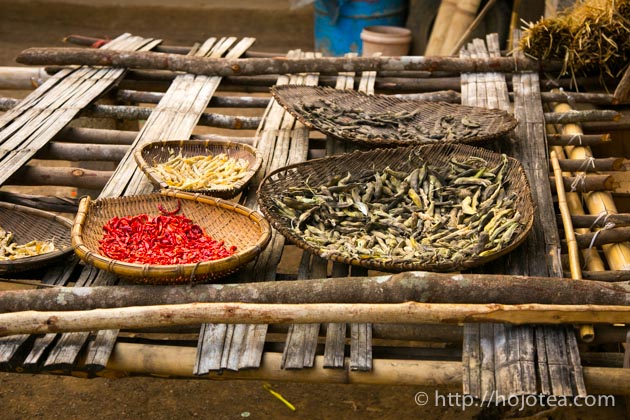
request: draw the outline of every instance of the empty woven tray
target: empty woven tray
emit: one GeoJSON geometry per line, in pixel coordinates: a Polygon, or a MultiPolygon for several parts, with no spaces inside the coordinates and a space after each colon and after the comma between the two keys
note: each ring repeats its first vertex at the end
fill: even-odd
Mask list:
{"type": "Polygon", "coordinates": [[[511,251],[525,239],[533,224],[534,207],[527,178],[519,162],[509,157],[468,145],[439,144],[401,148],[378,149],[365,152],[356,152],[314,160],[281,168],[268,175],[259,188],[259,206],[273,226],[293,243],[323,258],[376,270],[395,272],[415,270],[434,271],[456,271],[481,265],[511,251]]]}
{"type": "Polygon", "coordinates": [[[0,202],[0,226],[7,231],[14,234],[14,242],[19,245],[27,243],[33,240],[53,241],[56,250],[54,251],[34,256],[25,257],[7,261],[0,261],[0,273],[10,273],[45,267],[61,260],[72,253],[71,239],[70,237],[72,224],[70,220],[48,212],[23,206],[8,203],[0,202]]]}
{"type": "Polygon", "coordinates": [[[139,167],[156,187],[164,188],[203,194],[221,198],[231,198],[239,194],[260,167],[262,160],[260,153],[254,148],[246,144],[208,140],[186,140],[176,141],[160,141],[147,143],[134,152],[134,157],[139,167]],[[218,187],[207,187],[195,189],[178,187],[169,185],[160,172],[156,169],[156,165],[162,164],[181,154],[183,158],[198,156],[216,156],[220,154],[224,154],[233,159],[246,161],[247,169],[242,173],[239,179],[226,185],[218,187]]]}
{"type": "Polygon", "coordinates": [[[72,243],[78,256],[86,262],[136,283],[159,284],[195,283],[213,280],[234,272],[251,260],[263,250],[270,240],[270,226],[260,213],[228,201],[216,198],[170,190],[164,190],[159,193],[92,200],[88,197],[81,200],[72,231],[72,243]],[[169,211],[180,207],[180,212],[202,228],[204,232],[217,240],[223,240],[226,246],[237,246],[236,252],[229,257],[196,263],[173,265],[137,264],[114,260],[101,254],[99,250],[99,242],[103,236],[103,226],[114,217],[133,216],[143,214],[154,216],[160,215],[158,204],[169,211]]]}
{"type": "Polygon", "coordinates": [[[449,142],[469,144],[487,142],[498,138],[512,131],[518,125],[514,116],[502,110],[468,106],[448,103],[416,100],[407,100],[385,95],[370,95],[352,90],[339,90],[334,88],[291,85],[272,86],[271,93],[284,108],[309,128],[315,129],[335,138],[370,146],[387,147],[449,142]]]}

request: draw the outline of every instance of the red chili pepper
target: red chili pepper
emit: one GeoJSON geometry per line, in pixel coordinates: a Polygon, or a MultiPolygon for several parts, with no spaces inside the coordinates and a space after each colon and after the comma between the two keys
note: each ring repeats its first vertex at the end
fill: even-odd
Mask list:
{"type": "Polygon", "coordinates": [[[177,206],[176,209],[172,211],[168,211],[164,208],[162,204],[158,204],[157,207],[161,214],[162,213],[164,215],[171,216],[176,214],[180,211],[181,207],[181,202],[178,198],[177,202],[177,206]]]}
{"type": "Polygon", "coordinates": [[[145,214],[135,216],[110,219],[103,228],[104,234],[100,242],[100,251],[105,255],[116,260],[144,264],[181,264],[194,263],[228,257],[236,252],[236,246],[226,248],[223,241],[218,241],[203,232],[203,229],[184,216],[162,215],[151,217],[145,214]]]}

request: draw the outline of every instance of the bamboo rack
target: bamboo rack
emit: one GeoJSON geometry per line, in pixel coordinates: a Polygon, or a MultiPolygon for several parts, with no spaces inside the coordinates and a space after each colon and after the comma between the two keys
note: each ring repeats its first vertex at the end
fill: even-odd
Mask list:
{"type": "MultiPolygon", "coordinates": [[[[622,251],[629,233],[630,217],[614,208],[610,173],[624,168],[625,162],[618,157],[593,157],[578,150],[614,141],[608,133],[624,124],[626,97],[597,92],[569,92],[570,80],[531,79],[541,89],[540,102],[555,106],[531,124],[562,125],[548,134],[555,176],[543,179],[557,185],[558,197],[566,192],[558,225],[575,234],[566,241],[572,256],[567,279],[459,274],[416,274],[398,277],[364,273],[354,267],[330,266],[306,254],[297,273],[265,268],[270,261],[279,261],[289,244],[271,249],[253,266],[219,287],[202,285],[186,290],[134,287],[72,263],[35,279],[19,275],[8,280],[49,285],[44,289],[18,293],[0,292],[0,334],[14,334],[0,340],[0,367],[10,346],[29,349],[28,334],[41,334],[20,369],[60,368],[80,359],[75,371],[115,375],[124,372],[190,377],[200,357],[195,346],[205,339],[204,351],[211,352],[220,329],[212,325],[225,325],[225,335],[220,348],[246,353],[245,343],[265,347],[257,369],[206,373],[198,377],[218,379],[252,379],[352,383],[402,383],[444,387],[461,390],[462,322],[480,324],[491,322],[578,325],[582,331],[583,359],[601,366],[617,365],[617,353],[596,351],[595,344],[616,344],[625,340],[625,329],[612,324],[629,322],[626,284],[613,282],[630,278],[630,270],[622,251]],[[370,374],[353,371],[359,352],[366,367],[368,350],[372,353],[370,374]],[[284,353],[300,339],[313,345],[301,353],[284,353]],[[595,109],[572,110],[556,103],[591,104],[595,109]],[[52,353],[50,360],[38,359],[35,350],[52,353]],[[140,340],[147,345],[111,340],[119,334],[127,341],[140,340]],[[334,338],[342,353],[329,354],[334,338]],[[312,368],[307,368],[305,353],[312,350],[312,368]],[[589,214],[576,210],[583,197],[589,214]],[[547,92],[549,86],[561,85],[568,90],[547,92]],[[604,208],[611,215],[605,220],[596,218],[604,208]],[[76,313],[56,305],[66,301],[76,313]],[[302,355],[299,368],[287,370],[302,355]],[[578,125],[596,127],[586,133],[578,125]],[[281,286],[298,290],[280,293],[281,286]],[[608,222],[617,225],[599,232],[608,222]],[[369,346],[356,343],[370,339],[369,346]],[[598,277],[603,281],[582,280],[598,277]]],[[[218,138],[264,147],[269,168],[283,160],[311,159],[346,150],[318,133],[309,132],[285,115],[270,100],[269,87],[275,83],[304,82],[361,89],[421,100],[462,101],[461,72],[505,71],[506,99],[514,100],[514,82],[521,88],[524,73],[511,73],[517,68],[539,72],[542,66],[553,70],[557,63],[540,63],[514,58],[409,57],[397,59],[319,58],[298,53],[275,55],[247,52],[239,58],[217,59],[186,56],[193,48],[161,45],[153,50],[160,54],[119,54],[81,49],[27,50],[22,57],[40,65],[88,64],[96,59],[131,67],[117,86],[83,110],[82,119],[90,123],[63,128],[34,156],[38,159],[77,163],[62,167],[23,165],[10,182],[18,186],[65,185],[102,191],[112,178],[113,171],[80,167],[92,160],[122,164],[142,131],[139,121],[148,119],[182,70],[223,77],[215,91],[229,93],[211,96],[190,138],[218,138]],[[155,57],[174,59],[169,66],[155,64],[155,57]],[[111,123],[110,128],[92,128],[92,122],[111,123]],[[292,148],[297,137],[300,148],[292,148]]],[[[583,366],[588,392],[630,393],[625,373],[619,369],[583,366]]],[[[76,210],[76,199],[0,191],[0,199],[71,212],[76,210]]],[[[32,89],[65,70],[62,66],[17,71],[10,83],[10,89],[32,89]]],[[[0,108],[6,112],[20,104],[16,98],[0,98],[0,108]]],[[[240,200],[255,204],[255,191],[247,191],[240,200]]],[[[584,78],[578,81],[583,87],[594,81],[584,78]]],[[[156,133],[169,128],[152,126],[156,133]]],[[[484,88],[493,89],[489,78],[484,88]]]]}

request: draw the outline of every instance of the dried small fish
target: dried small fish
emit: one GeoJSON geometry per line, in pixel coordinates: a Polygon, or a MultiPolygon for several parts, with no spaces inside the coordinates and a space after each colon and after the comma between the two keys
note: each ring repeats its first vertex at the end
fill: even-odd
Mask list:
{"type": "Polygon", "coordinates": [[[493,167],[479,156],[459,160],[452,158],[447,165],[435,166],[419,156],[409,156],[404,169],[387,167],[382,170],[364,170],[359,173],[333,177],[324,185],[310,185],[306,180],[303,185],[292,187],[274,199],[280,214],[289,220],[294,232],[320,251],[320,255],[326,257],[334,256],[382,262],[403,261],[421,263],[431,266],[458,264],[495,253],[506,247],[524,227],[523,217],[515,208],[515,192],[507,192],[504,178],[508,165],[508,158],[503,155],[500,165],[493,167]]]}

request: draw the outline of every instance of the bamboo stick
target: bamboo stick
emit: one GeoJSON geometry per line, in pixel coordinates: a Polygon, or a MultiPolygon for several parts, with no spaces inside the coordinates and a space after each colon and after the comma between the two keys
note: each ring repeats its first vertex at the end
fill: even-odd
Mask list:
{"type": "MultiPolygon", "coordinates": [[[[393,359],[373,359],[373,371],[369,373],[352,371],[348,359],[343,365],[344,369],[324,369],[323,356],[316,356],[314,368],[287,371],[280,368],[282,354],[266,352],[263,356],[260,368],[236,371],[223,371],[219,374],[212,374],[199,377],[192,374],[196,355],[195,347],[175,346],[165,346],[129,343],[117,343],[105,369],[96,374],[107,377],[118,377],[122,374],[154,375],[165,377],[183,377],[216,380],[255,380],[315,383],[362,384],[390,384],[423,386],[431,389],[461,391],[462,387],[461,362],[393,359]]],[[[583,367],[584,379],[589,395],[617,395],[630,393],[630,377],[623,369],[595,367],[583,367]]]]}
{"type": "Polygon", "coordinates": [[[516,325],[531,324],[583,324],[602,323],[607,324],[630,323],[630,306],[592,305],[554,305],[534,304],[512,305],[490,304],[439,304],[408,302],[392,304],[349,304],[345,303],[289,304],[223,303],[200,303],[105,309],[95,309],[88,311],[42,312],[30,311],[0,314],[0,336],[20,334],[38,334],[116,329],[140,328],[179,325],[199,325],[205,323],[287,324],[332,323],[354,322],[359,323],[413,323],[444,324],[502,322],[516,325]]]}
{"type": "Polygon", "coordinates": [[[355,71],[420,70],[456,72],[476,72],[495,71],[502,72],[525,71],[558,71],[563,67],[561,62],[537,61],[522,57],[496,57],[484,59],[464,59],[456,57],[428,57],[416,56],[394,57],[358,57],[354,58],[336,57],[306,58],[302,59],[268,58],[218,59],[151,52],[127,52],[98,49],[66,48],[29,48],[18,55],[16,59],[18,63],[32,65],[79,65],[153,69],[177,71],[201,75],[220,76],[268,74],[289,74],[313,72],[335,74],[344,71],[355,71]]]}
{"type": "Polygon", "coordinates": [[[580,267],[579,249],[576,240],[566,196],[563,183],[562,173],[556,152],[551,150],[550,159],[555,177],[556,191],[558,198],[558,203],[564,227],[566,241],[568,246],[569,264],[572,279],[581,279],[582,277],[580,267]]]}
{"type": "MultiPolygon", "coordinates": [[[[572,224],[570,208],[569,208],[563,184],[563,174],[558,159],[557,152],[552,150],[550,154],[550,158],[556,182],[556,191],[558,198],[558,204],[561,214],[568,250],[569,263],[571,278],[575,280],[582,280],[582,274],[580,266],[580,258],[578,245],[576,241],[574,229],[572,224]]],[[[592,325],[582,325],[580,328],[580,337],[583,341],[590,342],[594,340],[594,330],[592,325]]]]}

